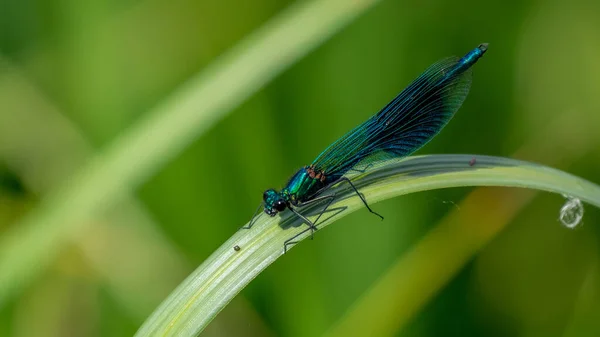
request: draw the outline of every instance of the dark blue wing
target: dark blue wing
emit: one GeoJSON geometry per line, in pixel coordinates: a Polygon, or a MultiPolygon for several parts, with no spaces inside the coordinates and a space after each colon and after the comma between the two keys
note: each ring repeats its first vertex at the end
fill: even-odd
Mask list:
{"type": "Polygon", "coordinates": [[[461,59],[455,58],[444,59],[432,65],[377,114],[336,141],[320,154],[312,164],[315,169],[325,171],[328,181],[334,181],[359,163],[390,158],[407,156],[421,147],[434,137],[446,125],[463,103],[470,89],[472,74],[470,68],[485,51],[485,45],[481,45],[461,59]]]}

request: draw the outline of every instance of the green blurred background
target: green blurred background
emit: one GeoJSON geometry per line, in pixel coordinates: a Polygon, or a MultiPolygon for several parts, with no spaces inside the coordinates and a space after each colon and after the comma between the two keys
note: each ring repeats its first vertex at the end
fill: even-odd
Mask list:
{"type": "MultiPolygon", "coordinates": [[[[0,269],[0,287],[16,288],[12,295],[0,302],[0,336],[130,336],[178,283],[251,217],[266,187],[280,188],[292,172],[311,161],[327,145],[378,110],[432,62],[449,55],[462,55],[482,42],[490,42],[489,51],[474,68],[473,86],[464,106],[442,133],[418,153],[473,153],[511,157],[543,163],[600,183],[600,2],[584,0],[562,1],[384,1],[374,6],[265,87],[196,140],[133,193],[76,233],[48,267],[43,269],[28,283],[3,285],[0,269]]],[[[419,305],[406,322],[395,322],[391,313],[386,336],[600,336],[600,212],[588,206],[581,225],[570,231],[557,221],[564,197],[527,191],[491,188],[482,190],[456,189],[414,194],[373,205],[386,219],[382,222],[362,209],[298,246],[263,272],[217,316],[201,336],[320,336],[345,320],[356,302],[432,229],[453,213],[475,230],[494,224],[499,230],[462,267],[419,305]],[[461,201],[477,192],[469,204],[461,201]]],[[[191,0],[87,1],[0,0],[0,237],[14,232],[19,220],[37,207],[48,191],[66,182],[95,151],[99,151],[222,53],[290,5],[292,1],[195,1],[191,0]]],[[[376,316],[382,308],[375,305],[367,310],[376,316]]]]}

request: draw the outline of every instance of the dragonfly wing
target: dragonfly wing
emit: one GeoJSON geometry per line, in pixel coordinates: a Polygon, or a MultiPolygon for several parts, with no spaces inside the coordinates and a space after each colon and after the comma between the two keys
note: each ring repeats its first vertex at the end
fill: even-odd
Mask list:
{"type": "Polygon", "coordinates": [[[371,162],[370,157],[374,160],[406,156],[417,150],[439,133],[442,128],[446,125],[460,107],[468,94],[470,87],[472,75],[470,69],[461,72],[451,71],[457,66],[458,58],[448,58],[434,64],[415,80],[393,100],[375,115],[332,144],[312,163],[316,170],[324,170],[329,178],[333,179],[338,178],[359,163],[371,162]]]}

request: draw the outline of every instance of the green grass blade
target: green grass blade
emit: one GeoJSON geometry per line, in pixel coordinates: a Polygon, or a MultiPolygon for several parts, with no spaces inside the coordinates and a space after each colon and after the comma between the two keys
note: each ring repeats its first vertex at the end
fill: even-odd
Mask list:
{"type": "MultiPolygon", "coordinates": [[[[290,212],[284,212],[281,216],[269,217],[263,214],[259,215],[252,229],[238,231],[181,284],[160,306],[139,330],[136,336],[196,336],[232,298],[255,277],[283,253],[283,245],[286,240],[304,231],[306,227],[290,212]],[[235,251],[234,246],[239,246],[241,250],[235,251]]],[[[366,173],[353,177],[353,181],[371,204],[386,199],[401,195],[434,189],[469,186],[500,186],[528,188],[570,195],[600,208],[600,186],[564,172],[541,165],[505,158],[464,155],[434,155],[407,158],[403,160],[389,162],[366,173]]],[[[352,190],[343,184],[331,190],[338,196],[331,208],[339,210],[327,214],[318,228],[323,228],[334,221],[362,207],[362,203],[352,190]]],[[[302,209],[303,214],[313,217],[320,212],[319,204],[302,209]]],[[[307,232],[297,238],[301,240],[309,236],[307,232]]]]}
{"type": "Polygon", "coordinates": [[[322,0],[320,1],[300,2],[290,7],[215,61],[200,74],[185,85],[118,138],[102,153],[95,156],[85,167],[62,186],[50,192],[39,206],[0,237],[0,305],[4,304],[10,295],[21,288],[54,259],[65,242],[88,224],[92,218],[119,202],[121,197],[129,193],[197,137],[207,130],[230,111],[299,59],[322,43],[354,18],[361,14],[379,0],[322,0]]]}

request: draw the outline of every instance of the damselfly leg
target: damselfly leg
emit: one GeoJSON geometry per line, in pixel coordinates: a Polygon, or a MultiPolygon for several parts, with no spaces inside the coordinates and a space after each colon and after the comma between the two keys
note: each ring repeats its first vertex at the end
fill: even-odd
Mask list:
{"type": "MultiPolygon", "coordinates": [[[[303,207],[307,206],[316,202],[320,202],[324,200],[329,199],[324,207],[319,214],[314,222],[312,222],[295,210],[291,208],[289,209],[298,216],[309,225],[309,228],[297,234],[284,242],[284,253],[288,252],[287,251],[287,247],[294,244],[298,243],[297,238],[305,233],[309,230],[311,231],[311,240],[314,236],[314,231],[317,230],[318,222],[321,217],[328,209],[335,199],[336,194],[326,195],[317,197],[313,199],[298,206],[303,207]]],[[[321,193],[338,184],[344,182],[348,183],[359,197],[365,206],[371,213],[376,215],[383,220],[385,218],[378,213],[372,210],[364,197],[347,177],[341,177],[337,182],[330,185],[325,189],[321,193]]]]}

